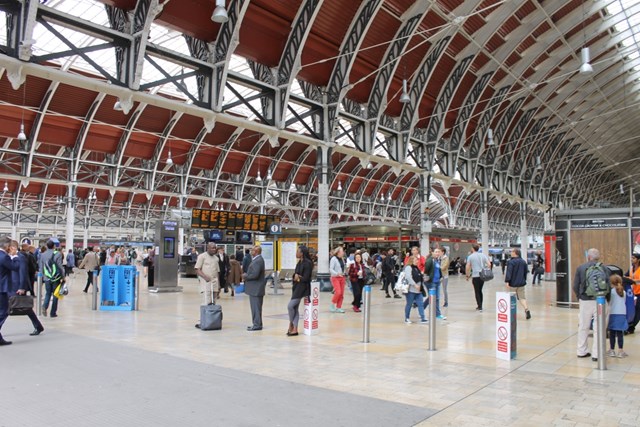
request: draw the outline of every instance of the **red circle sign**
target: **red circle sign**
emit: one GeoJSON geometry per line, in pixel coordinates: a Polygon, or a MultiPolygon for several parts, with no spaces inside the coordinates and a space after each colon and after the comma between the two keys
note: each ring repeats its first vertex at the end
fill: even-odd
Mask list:
{"type": "Polygon", "coordinates": [[[504,341],[506,340],[508,336],[508,332],[506,328],[502,326],[498,328],[497,335],[499,340],[504,341]]]}
{"type": "Polygon", "coordinates": [[[312,314],[313,320],[318,320],[318,310],[316,309],[314,309],[312,314]]]}
{"type": "Polygon", "coordinates": [[[508,307],[505,299],[500,299],[498,302],[497,306],[500,313],[506,313],[508,307]]]}

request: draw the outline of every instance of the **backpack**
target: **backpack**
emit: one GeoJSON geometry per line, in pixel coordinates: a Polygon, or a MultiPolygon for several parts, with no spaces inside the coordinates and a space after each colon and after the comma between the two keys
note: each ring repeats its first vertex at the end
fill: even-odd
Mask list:
{"type": "Polygon", "coordinates": [[[375,282],[376,278],[375,274],[373,274],[373,273],[369,267],[365,267],[364,272],[365,270],[365,284],[367,285],[371,285],[375,282]]]}
{"type": "Polygon", "coordinates": [[[55,261],[55,257],[57,254],[57,252],[54,252],[53,256],[49,258],[49,260],[44,264],[43,269],[43,276],[46,281],[52,282],[59,282],[62,278],[62,273],[59,268],[55,261]]]}
{"type": "Polygon", "coordinates": [[[588,267],[586,271],[586,281],[585,294],[590,297],[603,296],[610,292],[610,285],[607,281],[607,274],[602,264],[598,262],[588,267]]]}

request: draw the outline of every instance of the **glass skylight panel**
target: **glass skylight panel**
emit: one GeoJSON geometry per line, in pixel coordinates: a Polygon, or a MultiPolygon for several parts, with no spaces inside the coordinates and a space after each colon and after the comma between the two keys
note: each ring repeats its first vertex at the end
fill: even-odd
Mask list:
{"type": "Polygon", "coordinates": [[[7,31],[6,22],[7,16],[5,12],[0,11],[0,45],[5,46],[7,45],[7,31]]]}

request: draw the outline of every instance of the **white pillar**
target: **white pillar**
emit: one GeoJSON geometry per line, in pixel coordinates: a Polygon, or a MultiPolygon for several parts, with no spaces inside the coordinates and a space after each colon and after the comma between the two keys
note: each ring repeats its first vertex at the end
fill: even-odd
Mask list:
{"type": "Polygon", "coordinates": [[[88,246],[89,232],[88,228],[84,228],[83,231],[83,249],[86,249],[88,246]]]}
{"type": "Polygon", "coordinates": [[[488,206],[488,191],[484,190],[481,194],[481,237],[483,250],[481,251],[488,256],[489,252],[489,229],[488,206]]]}
{"type": "MultiPolygon", "coordinates": [[[[181,225],[178,230],[178,256],[182,256],[184,253],[184,229],[181,225]]],[[[182,219],[180,219],[180,224],[182,224],[182,219]]]]}
{"type": "Polygon", "coordinates": [[[67,209],[66,228],[66,232],[65,237],[66,241],[65,248],[67,253],[69,249],[73,249],[74,234],[75,212],[75,194],[73,185],[70,184],[68,189],[67,200],[67,209]]]}
{"type": "Polygon", "coordinates": [[[527,251],[529,244],[528,240],[527,221],[526,213],[527,209],[526,202],[521,202],[520,210],[521,226],[520,238],[521,242],[522,255],[523,259],[527,259],[527,251]]]}
{"type": "Polygon", "coordinates": [[[329,161],[330,152],[327,146],[323,145],[318,148],[318,153],[321,158],[320,163],[321,172],[318,187],[318,276],[328,281],[330,276],[329,271],[329,224],[330,220],[329,215],[329,161]]]}
{"type": "Polygon", "coordinates": [[[552,225],[551,224],[551,212],[550,210],[546,210],[543,214],[544,222],[544,230],[547,231],[552,231],[553,229],[552,225]]]}
{"type": "Polygon", "coordinates": [[[11,238],[14,240],[18,241],[18,235],[17,226],[16,224],[12,224],[11,229],[11,238]]]}
{"type": "Polygon", "coordinates": [[[420,233],[421,233],[420,246],[420,252],[422,256],[428,256],[430,248],[430,234],[432,231],[432,223],[430,220],[430,210],[429,203],[431,186],[430,188],[431,175],[427,173],[422,175],[420,184],[421,200],[420,206],[421,210],[420,233]]]}

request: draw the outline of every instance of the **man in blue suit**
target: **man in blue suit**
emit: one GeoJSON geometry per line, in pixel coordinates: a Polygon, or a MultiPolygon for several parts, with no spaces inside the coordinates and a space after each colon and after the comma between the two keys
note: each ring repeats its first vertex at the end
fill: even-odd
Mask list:
{"type": "MultiPolygon", "coordinates": [[[[17,262],[18,260],[19,270],[11,272],[11,282],[9,296],[10,297],[14,295],[25,295],[30,291],[33,295],[33,283],[30,279],[29,268],[29,261],[26,255],[21,252],[17,252],[17,262]]],[[[39,335],[45,329],[32,308],[27,314],[32,323],[34,330],[30,335],[35,336],[39,335]]],[[[18,241],[13,240],[10,245],[15,247],[17,251],[18,245],[18,241]]]]}
{"type": "Polygon", "coordinates": [[[244,274],[245,292],[250,298],[250,304],[252,315],[252,326],[247,327],[247,331],[258,331],[263,329],[262,318],[262,308],[266,285],[265,272],[265,265],[264,260],[261,254],[261,246],[253,246],[251,253],[252,259],[247,270],[244,274]]]}
{"type": "MultiPolygon", "coordinates": [[[[17,255],[17,247],[11,246],[11,239],[5,236],[5,237],[0,238],[0,331],[8,316],[9,300],[10,294],[13,294],[11,277],[13,271],[19,271],[19,265],[17,255]]],[[[0,346],[10,345],[13,342],[4,340],[0,332],[0,346]]]]}

